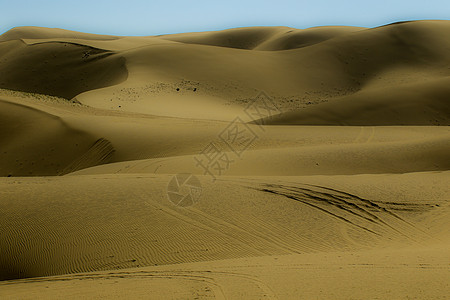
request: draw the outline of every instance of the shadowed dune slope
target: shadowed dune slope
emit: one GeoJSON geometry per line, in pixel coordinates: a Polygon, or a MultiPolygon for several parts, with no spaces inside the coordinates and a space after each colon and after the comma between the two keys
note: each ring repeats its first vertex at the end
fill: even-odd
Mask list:
{"type": "Polygon", "coordinates": [[[208,32],[190,33],[167,35],[159,36],[160,38],[173,41],[189,44],[196,44],[232,48],[251,50],[257,46],[278,33],[288,31],[290,28],[282,27],[253,27],[249,28],[237,28],[214,32],[208,32]]]}
{"type": "Polygon", "coordinates": [[[70,127],[60,118],[45,112],[27,106],[0,100],[0,125],[1,129],[0,140],[1,147],[0,158],[0,176],[15,176],[60,175],[80,169],[108,162],[114,150],[108,141],[98,140],[88,133],[70,127]]]}
{"type": "Polygon", "coordinates": [[[267,39],[254,48],[256,50],[263,50],[270,51],[295,49],[313,45],[327,40],[333,38],[366,29],[367,28],[359,27],[333,26],[332,27],[325,26],[321,27],[315,27],[301,30],[297,29],[290,29],[273,36],[267,39]]]}
{"type": "Polygon", "coordinates": [[[269,51],[294,49],[309,46],[339,36],[366,29],[362,27],[350,27],[342,26],[330,27],[324,26],[305,29],[298,29],[286,27],[261,27],[239,28],[230,29],[216,32],[204,32],[166,35],[158,36],[162,39],[189,44],[197,44],[251,50],[262,50],[269,51]]]}

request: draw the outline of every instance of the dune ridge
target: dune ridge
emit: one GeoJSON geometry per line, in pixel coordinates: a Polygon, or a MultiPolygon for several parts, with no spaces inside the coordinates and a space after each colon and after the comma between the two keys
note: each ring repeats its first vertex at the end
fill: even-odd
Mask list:
{"type": "Polygon", "coordinates": [[[106,35],[91,34],[79,32],[56,28],[49,28],[29,26],[22,26],[13,28],[4,33],[0,37],[0,41],[7,41],[21,39],[31,39],[54,38],[61,38],[82,39],[105,40],[113,40],[118,38],[118,37],[106,35]]]}
{"type": "Polygon", "coordinates": [[[124,58],[116,55],[112,52],[74,43],[48,42],[29,45],[12,40],[0,43],[0,54],[2,58],[0,78],[0,88],[62,97],[69,100],[82,92],[118,83],[126,79],[127,75],[124,58]]]}

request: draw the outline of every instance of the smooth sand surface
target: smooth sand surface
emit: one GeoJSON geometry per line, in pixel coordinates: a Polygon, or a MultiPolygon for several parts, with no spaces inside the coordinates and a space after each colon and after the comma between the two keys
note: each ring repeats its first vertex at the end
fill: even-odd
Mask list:
{"type": "Polygon", "coordinates": [[[286,27],[257,27],[145,37],[124,37],[87,34],[57,29],[30,27],[13,28],[0,37],[0,299],[118,298],[167,299],[445,299],[450,289],[450,104],[450,21],[414,21],[373,28],[345,27],[319,27],[300,30],[286,27]],[[196,190],[185,186],[178,193],[196,193],[187,205],[174,205],[173,183],[179,173],[194,174],[196,190]],[[214,155],[216,164],[202,169],[208,154],[214,155]]]}

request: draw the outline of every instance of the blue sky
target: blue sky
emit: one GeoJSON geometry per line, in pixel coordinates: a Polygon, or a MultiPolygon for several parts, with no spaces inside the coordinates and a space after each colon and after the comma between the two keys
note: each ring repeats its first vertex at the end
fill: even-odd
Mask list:
{"type": "Polygon", "coordinates": [[[403,20],[426,19],[450,19],[450,0],[430,0],[426,1],[408,0],[375,1],[353,0],[327,1],[323,0],[307,1],[269,1],[239,0],[220,1],[208,0],[176,1],[112,0],[108,1],[104,0],[53,1],[49,0],[40,1],[24,0],[0,0],[0,34],[15,26],[32,26],[55,27],[92,33],[122,35],[152,35],[183,32],[215,30],[246,26],[279,25],[300,28],[327,25],[344,25],[372,27],[403,20]]]}

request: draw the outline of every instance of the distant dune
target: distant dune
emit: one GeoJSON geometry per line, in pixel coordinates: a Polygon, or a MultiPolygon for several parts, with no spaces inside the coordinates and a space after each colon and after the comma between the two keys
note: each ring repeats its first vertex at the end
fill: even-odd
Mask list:
{"type": "Polygon", "coordinates": [[[450,20],[401,22],[373,28],[339,26],[298,29],[286,27],[249,27],[219,31],[136,37],[97,35],[52,28],[30,27],[14,28],[0,36],[0,299],[59,299],[64,298],[247,299],[439,299],[446,298],[450,242],[450,172],[450,20]],[[178,195],[193,191],[175,173],[192,174],[198,178],[197,201],[185,208],[171,203],[172,182],[182,186],[178,195]],[[204,169],[204,159],[216,162],[204,169]]]}
{"type": "Polygon", "coordinates": [[[58,96],[68,99],[76,98],[84,104],[100,108],[172,116],[209,119],[207,111],[223,110],[222,116],[212,113],[214,118],[229,119],[260,90],[266,91],[286,114],[273,121],[278,124],[331,125],[449,125],[449,117],[447,101],[450,54],[449,21],[416,21],[389,25],[371,29],[351,27],[319,27],[302,30],[283,27],[263,27],[231,29],[218,32],[192,33],[147,37],[116,37],[77,33],[58,29],[24,27],[12,29],[1,36],[0,88],[58,96]],[[187,98],[191,104],[182,110],[177,109],[187,98]]]}

